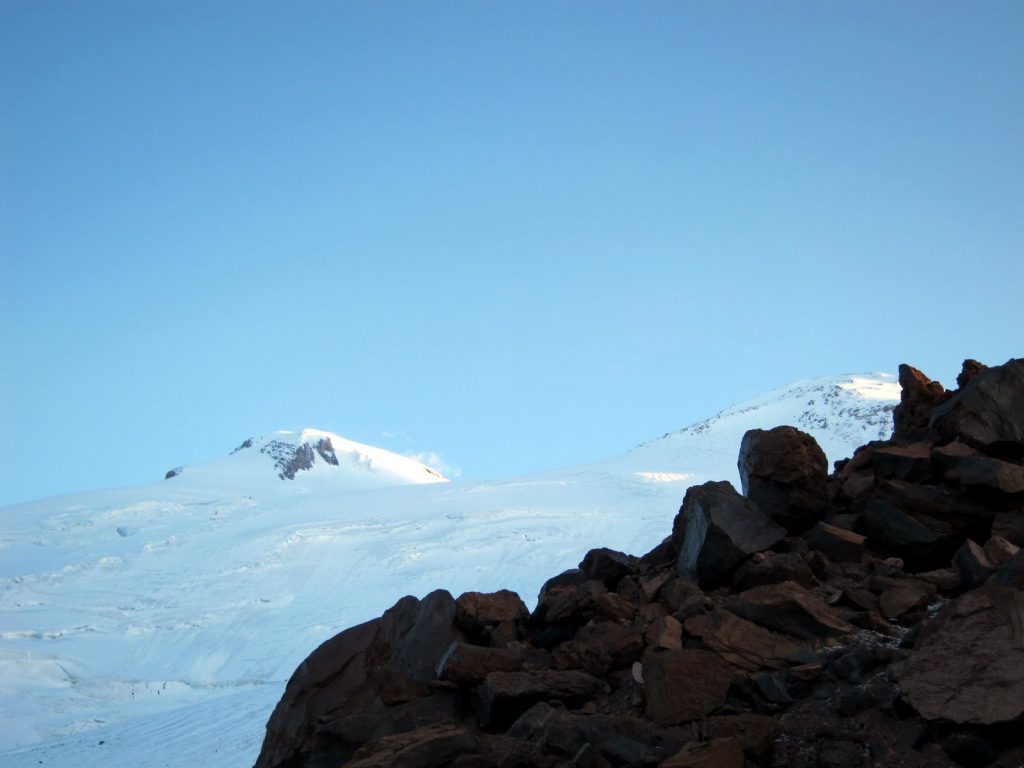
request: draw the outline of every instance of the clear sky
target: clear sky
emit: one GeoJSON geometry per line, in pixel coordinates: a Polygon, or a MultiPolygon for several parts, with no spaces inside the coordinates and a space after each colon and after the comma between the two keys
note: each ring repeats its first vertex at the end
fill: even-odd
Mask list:
{"type": "Polygon", "coordinates": [[[0,15],[0,504],[79,489],[155,481],[170,467],[224,455],[250,434],[311,425],[398,451],[433,451],[468,478],[504,475],[604,458],[797,378],[915,364],[950,385],[964,356],[995,363],[1024,354],[1024,4],[1017,2],[298,2],[2,0],[0,15]]]}

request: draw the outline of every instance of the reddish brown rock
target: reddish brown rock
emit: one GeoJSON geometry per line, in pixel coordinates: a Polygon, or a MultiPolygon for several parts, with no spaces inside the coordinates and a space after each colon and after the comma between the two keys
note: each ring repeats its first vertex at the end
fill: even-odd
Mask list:
{"type": "Polygon", "coordinates": [[[476,741],[466,729],[453,724],[430,724],[407,732],[383,737],[360,749],[346,765],[350,768],[441,768],[449,765],[456,756],[476,751],[476,741]]]}
{"type": "Polygon", "coordinates": [[[899,367],[899,382],[901,386],[901,402],[893,411],[894,427],[893,440],[911,441],[927,437],[930,418],[935,407],[949,399],[951,395],[938,381],[932,381],[919,370],[903,363],[899,367]]]}
{"type": "Polygon", "coordinates": [[[493,672],[488,675],[479,689],[479,706],[478,715],[481,725],[490,728],[506,727],[536,702],[558,700],[570,706],[578,706],[605,690],[606,682],[579,670],[536,670],[528,672],[493,672]]]}
{"type": "Polygon", "coordinates": [[[682,650],[682,624],[672,616],[661,616],[648,626],[645,632],[645,642],[647,648],[655,650],[682,650]]]}
{"type": "Polygon", "coordinates": [[[837,612],[827,606],[822,600],[794,582],[786,582],[776,585],[769,585],[744,591],[726,604],[728,609],[740,616],[763,626],[794,637],[811,640],[841,636],[850,632],[852,628],[837,612]]]}
{"type": "Polygon", "coordinates": [[[922,590],[909,586],[900,585],[884,590],[879,599],[879,604],[882,614],[889,619],[896,619],[914,608],[924,607],[928,602],[928,594],[922,590]]]}
{"type": "Polygon", "coordinates": [[[600,580],[609,590],[614,589],[621,579],[636,572],[637,558],[618,551],[606,548],[592,549],[587,553],[579,566],[588,579],[600,580]]]}
{"type": "Polygon", "coordinates": [[[1024,457],[1024,359],[1012,359],[1003,365],[986,369],[976,373],[965,386],[932,413],[929,426],[933,435],[941,441],[959,440],[988,454],[1016,458],[1024,457]]]}
{"type": "Polygon", "coordinates": [[[492,593],[466,592],[456,600],[456,618],[459,625],[467,631],[478,632],[489,626],[496,625],[503,621],[526,620],[529,616],[529,612],[519,595],[509,590],[502,590],[492,593]]]}
{"type": "Polygon", "coordinates": [[[995,567],[989,560],[983,548],[974,541],[968,540],[956,551],[953,560],[953,565],[959,574],[962,585],[969,589],[974,589],[983,585],[988,578],[994,573],[995,567]]]}
{"type": "Polygon", "coordinates": [[[302,662],[291,677],[266,726],[266,733],[255,768],[270,768],[284,764],[299,763],[313,748],[318,723],[327,713],[352,701],[365,687],[367,680],[364,665],[366,652],[377,633],[379,620],[374,620],[346,630],[323,643],[302,662]]]}
{"type": "Polygon", "coordinates": [[[728,582],[737,566],[749,555],[767,549],[783,538],[785,531],[770,520],[751,502],[739,495],[729,482],[710,482],[687,489],[682,506],[673,523],[673,542],[679,552],[678,569],[680,575],[694,578],[702,588],[712,588],[728,582]]]}
{"type": "Polygon", "coordinates": [[[824,554],[835,562],[859,562],[863,551],[865,537],[851,531],[822,522],[818,522],[808,535],[807,542],[810,547],[824,554]]]}
{"type": "Polygon", "coordinates": [[[774,633],[724,610],[716,610],[710,613],[688,618],[684,625],[687,635],[700,638],[704,647],[716,653],[726,661],[741,669],[754,670],[764,668],[785,669],[789,658],[798,648],[789,638],[774,633]]]}
{"type": "Polygon", "coordinates": [[[751,429],[744,435],[740,449],[738,466],[744,495],[755,503],[761,511],[792,534],[799,534],[822,518],[828,502],[826,478],[828,471],[827,458],[812,436],[791,426],[781,426],[770,430],[751,429]]]}
{"type": "Polygon", "coordinates": [[[645,687],[645,704],[647,717],[659,725],[666,726],[692,721],[711,713],[723,705],[734,674],[733,668],[715,654],[708,651],[686,649],[678,651],[648,651],[643,655],[642,670],[645,687]]]}
{"type": "Polygon", "coordinates": [[[1024,592],[1006,587],[987,587],[966,594],[941,612],[934,623],[922,636],[910,657],[900,683],[907,700],[925,718],[946,720],[956,723],[988,724],[1009,721],[1024,714],[1024,592]]]}
{"type": "Polygon", "coordinates": [[[439,663],[437,674],[438,679],[448,680],[464,685],[475,685],[481,682],[491,671],[517,671],[523,668],[525,661],[524,653],[521,649],[489,648],[454,641],[439,663]]]}
{"type": "Polygon", "coordinates": [[[733,588],[739,590],[786,581],[793,581],[809,588],[817,586],[817,580],[808,564],[798,552],[777,553],[768,551],[756,553],[743,563],[737,571],[733,579],[733,588]]]}

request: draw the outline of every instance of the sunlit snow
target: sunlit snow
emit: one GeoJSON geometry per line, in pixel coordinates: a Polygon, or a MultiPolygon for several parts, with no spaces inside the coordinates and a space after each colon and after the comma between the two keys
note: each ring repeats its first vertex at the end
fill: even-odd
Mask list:
{"type": "Polygon", "coordinates": [[[686,486],[714,478],[737,482],[736,455],[746,429],[790,423],[814,434],[833,461],[863,442],[888,436],[898,388],[890,375],[862,374],[799,382],[603,462],[487,482],[448,482],[412,459],[313,430],[263,436],[224,459],[183,467],[180,474],[152,485],[68,495],[0,509],[0,765],[250,766],[258,751],[264,725],[292,670],[316,645],[345,627],[378,615],[401,596],[445,588],[453,592],[514,588],[531,605],[544,578],[577,564],[588,549],[602,545],[642,555],[667,536],[686,486]],[[316,454],[312,466],[286,481],[265,446],[274,440],[296,448],[327,437],[338,465],[316,454]]]}

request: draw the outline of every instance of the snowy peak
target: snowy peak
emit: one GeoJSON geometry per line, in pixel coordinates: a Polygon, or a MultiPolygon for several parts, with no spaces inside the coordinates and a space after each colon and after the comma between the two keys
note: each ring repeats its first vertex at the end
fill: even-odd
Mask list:
{"type": "Polygon", "coordinates": [[[243,475],[257,481],[273,476],[280,481],[325,482],[360,490],[380,486],[448,482],[446,478],[437,471],[414,459],[379,448],[350,440],[330,432],[308,428],[296,431],[282,430],[246,439],[227,458],[200,465],[178,468],[167,473],[167,479],[173,478],[213,480],[218,474],[226,479],[243,475]]]}
{"type": "Polygon", "coordinates": [[[748,429],[768,429],[782,425],[794,426],[812,435],[832,462],[848,457],[857,446],[873,440],[887,439],[892,433],[892,412],[901,397],[897,377],[887,373],[871,372],[802,380],[757,398],[734,405],[707,419],[643,444],[616,461],[620,468],[630,467],[639,475],[661,481],[674,480],[691,484],[710,479],[727,479],[738,487],[739,479],[736,463],[740,442],[748,429]]]}

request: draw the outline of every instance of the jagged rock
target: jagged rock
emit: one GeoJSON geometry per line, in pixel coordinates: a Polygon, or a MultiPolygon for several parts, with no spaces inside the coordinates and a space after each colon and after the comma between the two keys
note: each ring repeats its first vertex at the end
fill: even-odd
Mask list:
{"type": "Polygon", "coordinates": [[[786,669],[789,657],[796,651],[796,646],[789,638],[774,633],[724,610],[715,610],[710,613],[692,617],[686,620],[684,627],[687,635],[700,638],[704,647],[716,653],[729,663],[741,669],[754,670],[765,668],[786,669]]]}
{"type": "Polygon", "coordinates": [[[1020,551],[1019,547],[1000,536],[994,534],[985,544],[983,548],[986,556],[992,565],[997,568],[1001,566],[1020,551]]]}
{"type": "Polygon", "coordinates": [[[673,523],[673,542],[679,551],[678,568],[680,575],[694,578],[704,588],[715,587],[726,582],[738,565],[750,554],[767,549],[783,538],[785,531],[770,520],[750,501],[739,495],[729,482],[710,482],[687,489],[682,506],[673,523]]]}
{"type": "Polygon", "coordinates": [[[740,566],[733,579],[733,587],[740,590],[768,584],[793,581],[810,588],[817,585],[817,581],[811,569],[801,555],[795,552],[780,553],[772,552],[760,552],[753,555],[740,566]]]}
{"type": "Polygon", "coordinates": [[[596,601],[597,613],[599,617],[617,621],[631,621],[637,612],[637,605],[615,593],[606,593],[597,596],[596,601]]]}
{"type": "Polygon", "coordinates": [[[491,648],[456,642],[452,643],[439,662],[436,674],[437,679],[449,680],[462,685],[477,685],[491,672],[496,671],[520,671],[526,662],[525,655],[521,649],[491,648]]]}
{"type": "Polygon", "coordinates": [[[942,533],[933,530],[899,509],[888,501],[877,499],[867,505],[862,514],[862,520],[870,546],[885,554],[895,554],[906,559],[915,570],[941,567],[949,561],[952,545],[942,533]]]}
{"type": "Polygon", "coordinates": [[[1017,458],[1024,456],[1024,359],[1012,359],[1003,365],[982,370],[976,373],[965,386],[932,413],[929,426],[933,435],[941,441],[959,440],[988,454],[1017,458]]]}
{"type": "Polygon", "coordinates": [[[984,768],[996,760],[995,752],[991,744],[975,735],[966,733],[958,733],[949,735],[942,743],[943,751],[948,755],[960,766],[967,768],[984,768]]]}
{"type": "Polygon", "coordinates": [[[902,445],[891,445],[877,448],[873,454],[872,466],[876,477],[918,483],[928,482],[932,476],[932,443],[926,441],[902,445]]]}
{"type": "Polygon", "coordinates": [[[971,359],[963,360],[961,373],[957,377],[957,386],[961,389],[964,387],[980,372],[988,369],[988,367],[978,361],[971,359]]]}
{"type": "Polygon", "coordinates": [[[747,590],[725,604],[727,608],[741,617],[791,636],[811,640],[844,635],[852,631],[852,627],[820,599],[793,581],[780,584],[762,586],[747,590]]]}
{"type": "Polygon", "coordinates": [[[1024,547],[1024,507],[1010,511],[1004,512],[997,512],[994,516],[991,530],[992,536],[999,536],[1019,547],[1024,547]]]}
{"type": "Polygon", "coordinates": [[[983,548],[974,541],[968,540],[956,552],[953,559],[953,564],[959,574],[961,583],[968,589],[974,589],[983,585],[996,569],[989,560],[983,548]]]}
{"type": "Polygon", "coordinates": [[[1024,493],[1024,466],[1013,462],[987,456],[959,441],[954,441],[945,445],[936,447],[931,450],[931,458],[933,463],[947,481],[953,481],[968,489],[980,489],[1009,497],[1024,493]]]}
{"type": "Polygon", "coordinates": [[[490,728],[505,728],[530,707],[538,702],[558,700],[570,706],[578,706],[605,690],[606,682],[579,670],[536,670],[528,672],[491,672],[480,686],[478,697],[479,702],[478,717],[481,725],[490,728]]]}
{"type": "Polygon", "coordinates": [[[1024,714],[1024,593],[1007,587],[986,587],[966,594],[944,609],[921,637],[907,663],[900,685],[909,703],[925,718],[946,720],[956,723],[990,724],[1012,720],[1024,714]]]}
{"type": "Polygon", "coordinates": [[[678,620],[671,616],[661,616],[648,626],[645,632],[645,641],[646,647],[656,650],[682,650],[682,626],[678,620]]]}
{"type": "Polygon", "coordinates": [[[745,760],[743,751],[736,740],[731,738],[720,738],[705,742],[696,742],[688,744],[674,756],[660,764],[660,768],[744,768],[745,760]]]}
{"type": "Polygon", "coordinates": [[[932,381],[919,370],[906,364],[900,364],[899,369],[899,382],[901,386],[901,403],[895,407],[893,414],[894,424],[893,440],[910,441],[927,437],[930,418],[935,407],[947,400],[952,395],[937,381],[932,381]]]}
{"type": "Polygon", "coordinates": [[[387,670],[404,676],[415,681],[435,680],[439,663],[453,641],[462,639],[455,625],[456,602],[447,591],[437,590],[426,596],[422,601],[412,597],[404,597],[381,617],[367,663],[370,668],[387,670]]]}
{"type": "Polygon", "coordinates": [[[680,739],[639,718],[626,716],[584,715],[552,707],[544,703],[538,703],[525,712],[509,729],[508,734],[527,742],[544,745],[547,750],[563,756],[572,756],[577,761],[581,750],[588,745],[606,764],[619,765],[647,763],[673,753],[678,748],[680,739]]]}
{"type": "Polygon", "coordinates": [[[828,503],[827,484],[828,463],[825,454],[812,436],[791,426],[782,426],[769,430],[751,429],[743,437],[740,449],[738,465],[744,495],[753,501],[763,513],[793,534],[801,533],[822,518],[828,503]]]}
{"type": "Polygon", "coordinates": [[[300,764],[302,757],[312,751],[318,722],[325,714],[346,704],[362,691],[367,680],[363,663],[368,649],[377,633],[379,620],[373,620],[344,631],[323,643],[302,662],[291,677],[266,726],[266,734],[254,768],[274,768],[281,765],[300,764]]]}
{"type": "Polygon", "coordinates": [[[818,522],[808,535],[807,541],[809,546],[824,554],[832,560],[838,562],[859,562],[863,551],[865,537],[851,531],[822,522],[818,522]]]}
{"type": "Polygon", "coordinates": [[[604,676],[611,667],[613,662],[611,651],[601,645],[571,640],[560,644],[551,653],[553,666],[558,669],[574,669],[581,670],[595,676],[604,676]]]}
{"type": "Polygon", "coordinates": [[[579,566],[588,579],[601,581],[610,590],[614,589],[621,579],[636,572],[636,558],[617,551],[605,548],[591,550],[586,554],[579,566]]]}
{"type": "Polygon", "coordinates": [[[608,591],[602,582],[595,580],[587,580],[574,586],[544,588],[533,618],[551,623],[564,622],[584,623],[598,614],[598,598],[608,591]]]}
{"type": "Polygon", "coordinates": [[[452,724],[429,724],[407,732],[383,737],[361,748],[346,765],[350,768],[442,768],[451,764],[453,758],[476,750],[476,741],[466,729],[452,724]]]}
{"type": "Polygon", "coordinates": [[[624,626],[616,622],[608,621],[595,621],[580,629],[575,636],[575,641],[591,644],[603,649],[611,655],[614,668],[620,669],[628,667],[641,656],[644,646],[643,635],[639,628],[632,626],[624,626]]]}
{"type": "Polygon", "coordinates": [[[647,651],[643,657],[643,677],[645,684],[645,704],[647,717],[658,725],[667,726],[695,720],[711,713],[723,705],[734,674],[732,667],[711,651],[685,649],[678,651],[647,651]]]}
{"type": "Polygon", "coordinates": [[[889,619],[896,619],[914,608],[924,607],[928,604],[929,596],[927,592],[908,585],[898,585],[885,590],[879,598],[879,606],[882,614],[889,619]]]}
{"type": "Polygon", "coordinates": [[[525,621],[529,616],[529,612],[524,602],[515,592],[508,590],[501,590],[494,593],[466,592],[456,599],[456,622],[461,630],[476,638],[481,638],[489,630],[506,621],[525,621]]]}
{"type": "Polygon", "coordinates": [[[1024,550],[1020,550],[1000,567],[995,576],[994,580],[994,584],[1002,586],[1015,588],[1019,590],[1024,590],[1024,550]]]}

